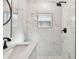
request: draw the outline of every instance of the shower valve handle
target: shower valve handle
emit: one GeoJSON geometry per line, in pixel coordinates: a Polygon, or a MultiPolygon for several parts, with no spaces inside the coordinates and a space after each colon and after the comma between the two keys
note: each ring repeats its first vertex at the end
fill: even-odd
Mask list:
{"type": "Polygon", "coordinates": [[[65,33],[67,33],[67,28],[64,28],[62,31],[65,33]]]}

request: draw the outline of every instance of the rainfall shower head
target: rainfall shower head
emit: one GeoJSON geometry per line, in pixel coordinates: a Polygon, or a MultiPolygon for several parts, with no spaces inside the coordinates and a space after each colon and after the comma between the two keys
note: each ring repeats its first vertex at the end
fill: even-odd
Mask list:
{"type": "Polygon", "coordinates": [[[61,3],[57,3],[57,6],[61,7],[61,3]]]}
{"type": "Polygon", "coordinates": [[[68,2],[64,1],[59,1],[57,4],[57,6],[61,7],[63,2],[64,3],[66,4],[68,2]]]}

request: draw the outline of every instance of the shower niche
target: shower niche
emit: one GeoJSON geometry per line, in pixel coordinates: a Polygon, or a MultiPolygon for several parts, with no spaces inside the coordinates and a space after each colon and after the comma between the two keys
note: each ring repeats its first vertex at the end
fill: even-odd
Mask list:
{"type": "Polygon", "coordinates": [[[38,27],[41,28],[48,28],[52,27],[52,23],[53,17],[52,19],[52,14],[46,13],[40,13],[42,14],[38,14],[37,19],[38,23],[37,21],[38,24],[38,27]]]}

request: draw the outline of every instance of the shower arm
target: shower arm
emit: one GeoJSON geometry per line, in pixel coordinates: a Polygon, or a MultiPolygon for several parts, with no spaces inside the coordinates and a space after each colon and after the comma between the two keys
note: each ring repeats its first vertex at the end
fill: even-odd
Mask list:
{"type": "Polygon", "coordinates": [[[68,3],[65,1],[59,1],[59,3],[68,3]]]}

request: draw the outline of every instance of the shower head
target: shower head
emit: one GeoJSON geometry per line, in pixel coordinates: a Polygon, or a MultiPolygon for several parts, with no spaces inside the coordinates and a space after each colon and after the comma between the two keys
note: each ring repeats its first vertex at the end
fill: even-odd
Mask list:
{"type": "Polygon", "coordinates": [[[57,6],[61,7],[61,3],[57,3],[57,6]]]}
{"type": "Polygon", "coordinates": [[[63,2],[64,3],[66,4],[68,2],[64,1],[59,1],[57,4],[57,6],[61,7],[63,2]]]}

